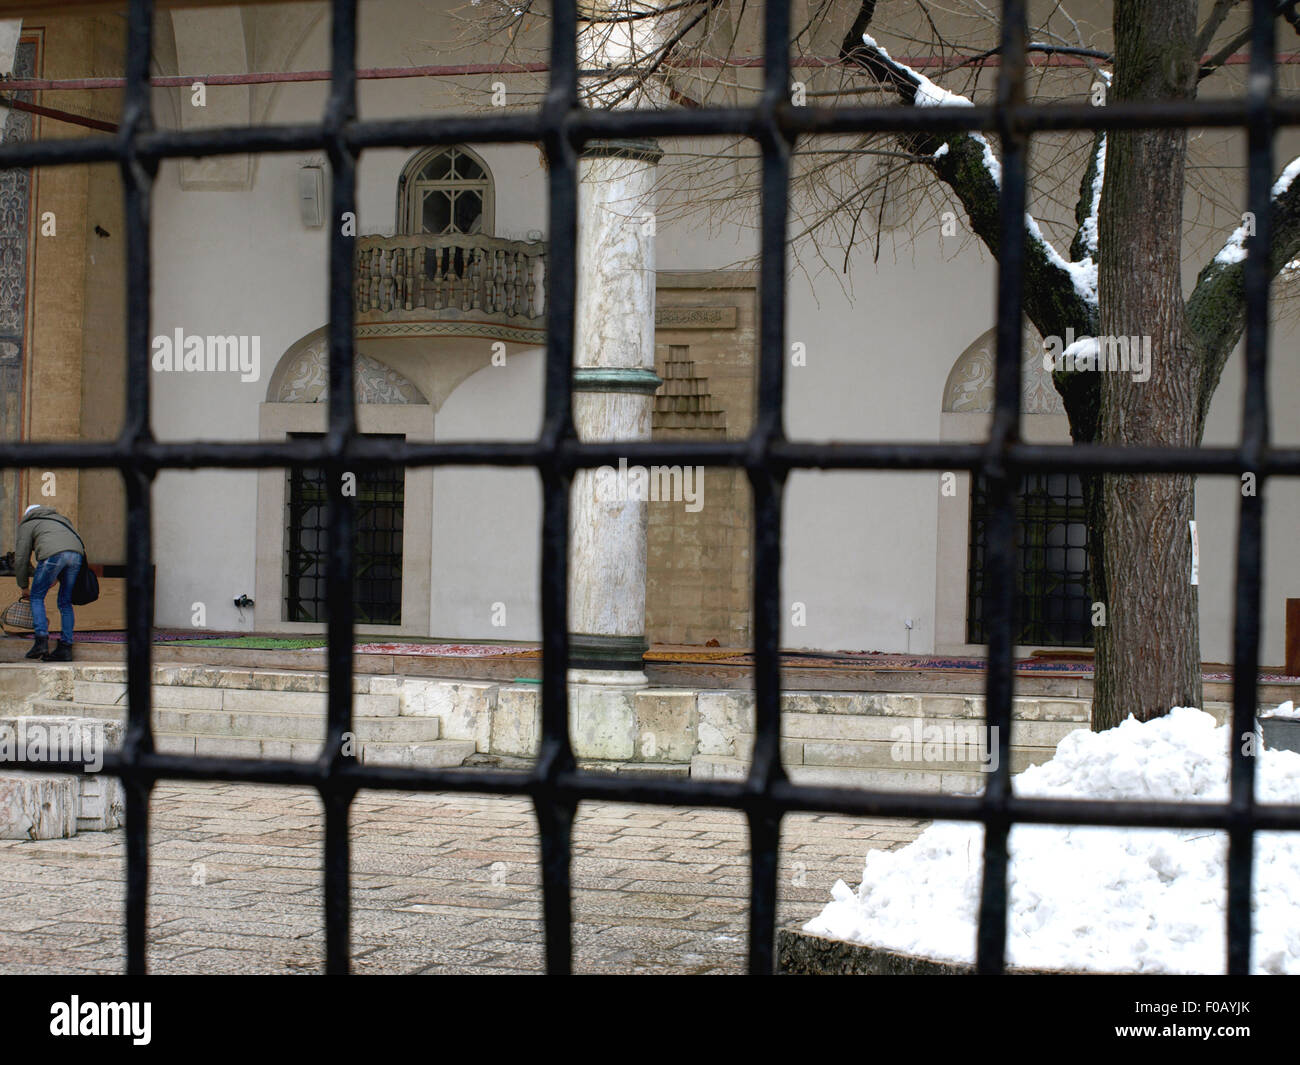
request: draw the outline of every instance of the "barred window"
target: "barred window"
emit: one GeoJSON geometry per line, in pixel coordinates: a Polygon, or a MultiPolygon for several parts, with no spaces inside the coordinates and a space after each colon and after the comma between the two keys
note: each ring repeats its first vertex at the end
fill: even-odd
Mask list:
{"type": "MultiPolygon", "coordinates": [[[[1089,577],[1088,525],[1081,478],[1078,474],[1023,474],[1016,494],[1015,525],[1016,567],[1016,643],[1023,645],[1066,646],[1091,646],[1093,642],[1089,577]]],[[[978,475],[972,480],[968,580],[968,639],[970,643],[987,644],[990,591],[987,581],[989,499],[986,480],[978,475]]]]}

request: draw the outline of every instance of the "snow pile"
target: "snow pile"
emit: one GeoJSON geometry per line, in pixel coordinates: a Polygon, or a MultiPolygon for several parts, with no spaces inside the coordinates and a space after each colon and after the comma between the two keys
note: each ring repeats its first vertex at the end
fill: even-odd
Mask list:
{"type": "Polygon", "coordinates": [[[1259,716],[1263,718],[1290,719],[1300,719],[1300,709],[1297,709],[1292,701],[1288,700],[1271,710],[1263,712],[1259,716]]]}
{"type": "MultiPolygon", "coordinates": [[[[1226,834],[1211,831],[1017,825],[1009,839],[1007,964],[1056,969],[1214,974],[1225,970],[1226,834]]],[[[936,822],[909,846],[895,852],[870,851],[857,893],[839,880],[823,913],[804,927],[804,931],[944,960],[970,962],[974,959],[984,830],[978,824],[936,822]]],[[[1017,796],[1223,802],[1227,797],[1229,729],[1195,708],[1176,708],[1168,715],[1142,724],[1131,718],[1108,732],[1075,731],[1062,740],[1053,759],[1014,778],[1017,796]]],[[[1300,974],[1300,833],[1260,833],[1256,835],[1252,960],[1256,972],[1300,974]]],[[[1264,750],[1257,765],[1257,797],[1262,803],[1300,803],[1300,753],[1264,750]]]]}

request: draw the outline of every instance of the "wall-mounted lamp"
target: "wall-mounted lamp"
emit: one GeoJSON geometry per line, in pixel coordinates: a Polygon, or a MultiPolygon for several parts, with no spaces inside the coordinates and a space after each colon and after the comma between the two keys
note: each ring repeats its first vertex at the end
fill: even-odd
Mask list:
{"type": "Polygon", "coordinates": [[[324,223],[323,209],[324,191],[324,170],[318,165],[305,165],[298,170],[298,188],[300,215],[303,225],[310,228],[320,228],[324,223]]]}

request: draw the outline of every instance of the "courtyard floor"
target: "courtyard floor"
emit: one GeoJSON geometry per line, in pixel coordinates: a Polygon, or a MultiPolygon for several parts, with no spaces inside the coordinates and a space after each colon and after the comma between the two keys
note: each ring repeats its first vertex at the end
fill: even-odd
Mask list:
{"type": "MultiPolygon", "coordinates": [[[[538,972],[544,968],[539,853],[533,808],[526,798],[378,792],[362,792],[352,806],[352,969],[360,974],[538,972]]],[[[314,791],[247,784],[166,783],[157,786],[152,802],[149,967],[155,973],[309,973],[323,970],[322,812],[314,791]]],[[[748,837],[742,815],[730,811],[584,802],[574,832],[574,969],[579,972],[725,973],[745,971],[748,894],[748,837]]],[[[0,973],[110,973],[123,971],[124,831],[47,841],[0,841],[0,973]]],[[[903,847],[926,827],[923,821],[792,815],[783,821],[778,920],[783,924],[818,914],[836,878],[857,885],[867,849],[903,847]]]]}

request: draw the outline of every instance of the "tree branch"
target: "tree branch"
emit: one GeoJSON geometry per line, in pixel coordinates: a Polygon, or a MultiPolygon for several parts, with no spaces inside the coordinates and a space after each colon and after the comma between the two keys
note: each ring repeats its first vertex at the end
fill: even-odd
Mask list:
{"type": "MultiPolygon", "coordinates": [[[[1203,362],[1201,416],[1203,422],[1224,367],[1244,331],[1245,315],[1244,265],[1254,246],[1253,226],[1243,224],[1234,233],[1213,260],[1201,270],[1194,288],[1186,303],[1186,319],[1189,337],[1203,362]]],[[[1295,177],[1300,165],[1299,159],[1290,164],[1275,187],[1270,216],[1271,231],[1270,272],[1275,278],[1286,265],[1300,255],[1300,180],[1291,180],[1285,188],[1277,189],[1288,176],[1295,177]]]]}
{"type": "MultiPolygon", "coordinates": [[[[1248,27],[1234,37],[1200,67],[1197,80],[1202,80],[1221,68],[1229,57],[1236,53],[1243,45],[1249,42],[1253,31],[1248,27]]],[[[1297,0],[1280,0],[1275,9],[1275,15],[1286,18],[1300,34],[1300,25],[1296,13],[1297,0]]],[[[1211,23],[1218,11],[1217,5],[1210,19],[1211,23]]],[[[1210,37],[1204,37],[1206,48],[1210,37]]],[[[1208,23],[1205,31],[1209,30],[1208,23]]]]}
{"type": "MultiPolygon", "coordinates": [[[[979,134],[927,134],[899,134],[902,148],[916,156],[952,191],[966,212],[972,229],[996,259],[999,253],[999,167],[988,140],[979,134]]],[[[1068,265],[1056,254],[1028,218],[1023,277],[1023,309],[1042,336],[1064,336],[1068,328],[1081,335],[1096,332],[1097,304],[1080,293],[1068,265]]],[[[949,96],[922,75],[895,61],[865,33],[875,9],[875,0],[864,1],[841,47],[840,59],[865,71],[882,84],[892,88],[906,106],[927,106],[937,102],[970,103],[962,98],[949,96]]],[[[1096,390],[1095,375],[1057,373],[1057,387],[1070,408],[1087,389],[1096,390]]],[[[1093,202],[1092,184],[1085,178],[1086,193],[1081,190],[1081,204],[1076,212],[1081,228],[1093,202]]],[[[1097,168],[1096,153],[1090,172],[1097,168]]]]}
{"type": "Polygon", "coordinates": [[[1198,56],[1206,53],[1216,34],[1233,9],[1245,0],[1216,0],[1215,5],[1199,33],[1197,38],[1196,49],[1198,56]]]}

